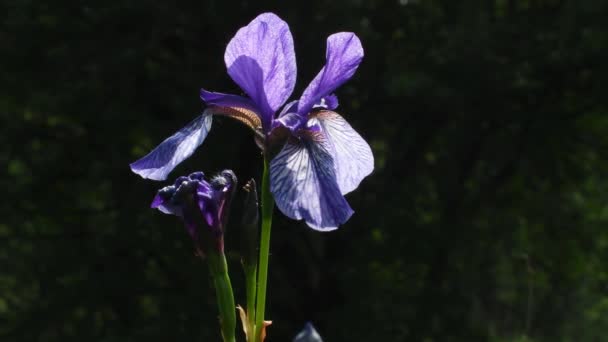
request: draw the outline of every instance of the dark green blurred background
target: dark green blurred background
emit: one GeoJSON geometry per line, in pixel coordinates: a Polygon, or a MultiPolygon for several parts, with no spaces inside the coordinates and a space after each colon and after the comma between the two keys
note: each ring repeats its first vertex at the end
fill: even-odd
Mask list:
{"type": "MultiPolygon", "coordinates": [[[[372,146],[377,168],[348,199],[356,213],[338,232],[317,233],[275,211],[269,284],[270,341],[288,341],[311,319],[327,341],[608,341],[608,80],[608,5],[606,1],[508,0],[446,1],[430,0],[350,0],[285,2],[207,1],[66,1],[1,0],[0,5],[0,190],[0,341],[219,341],[215,302],[205,265],[194,256],[191,243],[179,220],[148,208],[155,191],[166,183],[147,181],[130,172],[128,165],[200,113],[199,88],[238,93],[223,64],[224,48],[234,33],[261,12],[274,11],[289,23],[294,37],[299,72],[295,98],[324,64],[326,36],[337,31],[356,31],[367,54],[355,77],[338,91],[340,111],[372,146]]],[[[261,174],[261,158],[248,129],[227,119],[218,118],[205,144],[170,177],[200,170],[210,173],[232,167],[242,181],[261,174]]],[[[238,256],[229,254],[238,303],[245,303],[238,256]]],[[[236,225],[228,232],[228,250],[239,243],[236,225]]]]}

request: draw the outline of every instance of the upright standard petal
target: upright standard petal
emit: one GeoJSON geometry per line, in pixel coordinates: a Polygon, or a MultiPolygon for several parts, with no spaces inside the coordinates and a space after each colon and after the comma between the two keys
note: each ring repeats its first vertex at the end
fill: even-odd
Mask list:
{"type": "Polygon", "coordinates": [[[317,119],[329,146],[329,150],[333,158],[336,171],[337,182],[342,194],[346,194],[356,189],[362,180],[372,172],[374,168],[374,158],[370,147],[366,141],[356,132],[344,118],[332,111],[321,111],[312,115],[310,120],[317,119]]]}
{"type": "Polygon", "coordinates": [[[305,90],[300,98],[298,112],[303,115],[308,114],[315,104],[319,103],[321,99],[328,95],[353,76],[356,70],[361,62],[364,55],[363,49],[360,40],[354,33],[346,32],[341,32],[329,36],[327,40],[326,64],[317,75],[305,90]]]}
{"type": "Polygon", "coordinates": [[[287,216],[293,219],[303,219],[311,228],[322,231],[334,230],[349,219],[353,211],[341,193],[337,183],[332,157],[325,144],[321,141],[320,132],[307,132],[309,136],[299,139],[294,138],[287,142],[281,151],[271,162],[270,166],[271,190],[273,194],[278,208],[287,216]]]}
{"type": "Polygon", "coordinates": [[[155,180],[165,180],[170,172],[181,162],[191,156],[197,147],[201,145],[208,134],[212,123],[212,116],[205,111],[203,114],[192,121],[173,135],[165,140],[147,155],[140,159],[130,165],[132,171],[138,174],[144,178],[155,180]]]}
{"type": "Polygon", "coordinates": [[[296,78],[296,63],[292,37],[288,25],[276,15],[271,13],[264,13],[255,18],[252,22],[238,31],[227,47],[225,54],[225,62],[230,76],[256,104],[262,112],[264,126],[268,129],[273,115],[286,101],[292,93],[296,78]]]}

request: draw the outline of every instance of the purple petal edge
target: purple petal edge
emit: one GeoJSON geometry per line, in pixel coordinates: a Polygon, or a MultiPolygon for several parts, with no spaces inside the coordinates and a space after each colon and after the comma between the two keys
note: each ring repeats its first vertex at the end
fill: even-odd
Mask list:
{"type": "Polygon", "coordinates": [[[273,115],[286,101],[294,90],[297,72],[293,44],[293,39],[287,23],[272,13],[265,13],[258,16],[246,26],[240,29],[228,44],[225,54],[225,62],[230,76],[252,100],[262,112],[264,126],[268,128],[273,115]]]}
{"type": "Polygon", "coordinates": [[[363,58],[364,54],[360,40],[354,33],[348,32],[341,32],[329,36],[327,40],[326,64],[308,86],[303,93],[299,101],[299,105],[298,112],[305,116],[312,108],[316,104],[324,97],[328,95],[352,77],[357,69],[363,58]]]}
{"type": "Polygon", "coordinates": [[[208,133],[211,127],[212,120],[212,116],[205,113],[192,121],[186,126],[165,140],[147,155],[140,159],[130,164],[131,170],[144,178],[155,180],[165,180],[170,172],[181,162],[191,156],[198,146],[202,144],[208,133]]]}

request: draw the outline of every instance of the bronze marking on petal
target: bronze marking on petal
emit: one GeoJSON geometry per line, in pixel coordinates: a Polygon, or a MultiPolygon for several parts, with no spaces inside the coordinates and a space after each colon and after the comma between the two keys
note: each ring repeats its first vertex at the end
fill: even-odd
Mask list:
{"type": "Polygon", "coordinates": [[[304,129],[302,129],[297,131],[297,135],[300,137],[305,138],[310,141],[315,141],[313,142],[321,143],[325,141],[324,134],[320,131],[312,131],[304,129]]]}
{"type": "Polygon", "coordinates": [[[256,113],[248,109],[239,107],[232,107],[214,106],[210,108],[214,115],[220,115],[229,117],[237,120],[253,129],[255,131],[261,130],[262,128],[261,120],[256,113]]]}
{"type": "Polygon", "coordinates": [[[308,116],[309,120],[311,118],[328,119],[332,118],[336,116],[340,116],[336,112],[328,110],[322,110],[324,109],[320,110],[314,110],[309,113],[308,116]]]}

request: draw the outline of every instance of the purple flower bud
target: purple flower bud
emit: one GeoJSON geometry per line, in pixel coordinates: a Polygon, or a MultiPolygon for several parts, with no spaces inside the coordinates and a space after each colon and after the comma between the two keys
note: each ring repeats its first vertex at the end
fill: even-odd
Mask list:
{"type": "Polygon", "coordinates": [[[232,170],[224,170],[209,181],[205,180],[203,172],[195,172],[186,177],[178,177],[173,185],[167,186],[159,190],[150,207],[157,209],[166,214],[171,214],[182,218],[189,233],[195,243],[197,250],[201,252],[210,248],[215,248],[219,251],[223,251],[223,237],[231,200],[237,185],[237,178],[232,170]]]}

